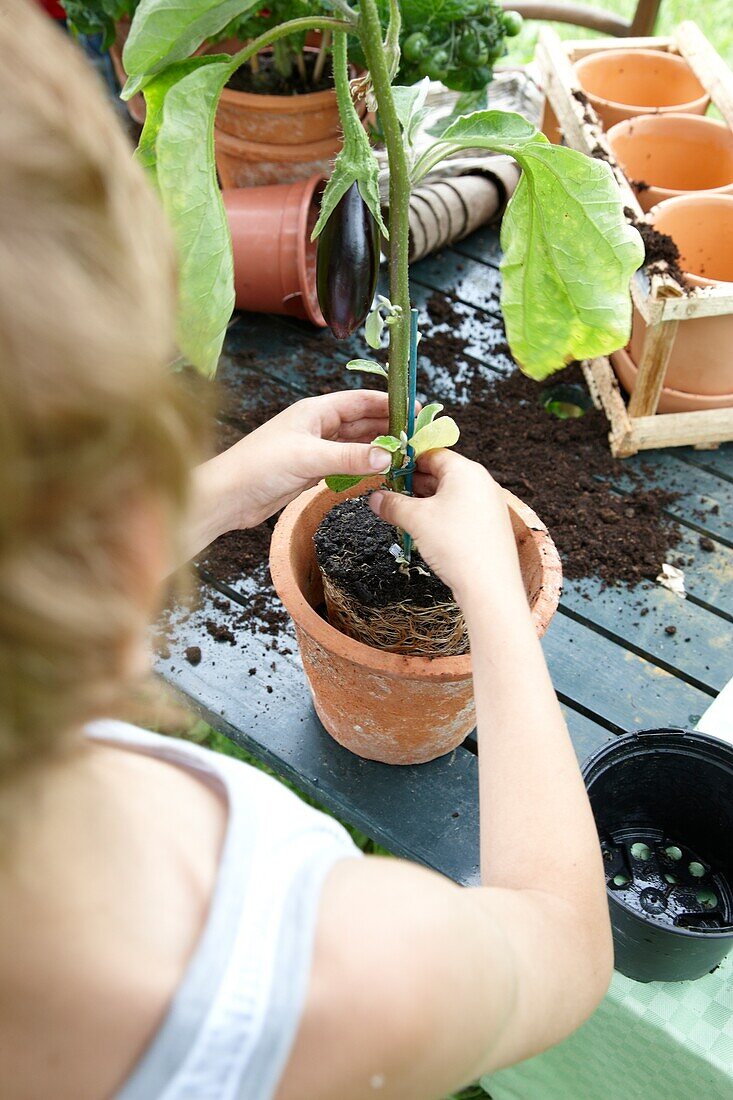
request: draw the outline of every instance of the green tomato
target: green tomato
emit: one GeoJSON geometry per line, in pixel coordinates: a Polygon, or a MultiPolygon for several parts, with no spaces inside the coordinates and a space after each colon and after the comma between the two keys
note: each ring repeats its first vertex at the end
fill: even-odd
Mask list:
{"type": "Polygon", "coordinates": [[[439,81],[443,81],[447,75],[450,63],[450,59],[448,51],[443,48],[438,48],[433,53],[425,62],[423,66],[425,74],[432,80],[439,81]]]}
{"type": "Polygon", "coordinates": [[[513,37],[518,35],[522,29],[523,19],[520,13],[515,11],[510,10],[503,13],[502,20],[504,26],[505,32],[508,37],[513,37]]]}
{"type": "Polygon", "coordinates": [[[414,62],[418,62],[424,59],[428,53],[430,46],[429,40],[425,34],[421,32],[414,32],[407,37],[402,46],[402,51],[406,60],[414,62]]]}
{"type": "Polygon", "coordinates": [[[469,33],[463,35],[459,41],[458,46],[458,56],[461,62],[469,66],[486,64],[489,54],[488,45],[473,34],[469,33]]]}

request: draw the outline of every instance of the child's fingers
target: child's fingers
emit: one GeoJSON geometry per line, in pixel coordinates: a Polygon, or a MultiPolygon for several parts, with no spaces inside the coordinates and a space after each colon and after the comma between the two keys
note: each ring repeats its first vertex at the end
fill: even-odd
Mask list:
{"type": "Polygon", "coordinates": [[[342,423],[337,436],[337,440],[348,442],[364,442],[368,443],[377,436],[387,434],[389,425],[386,417],[380,418],[363,418],[353,422],[342,423]]]}

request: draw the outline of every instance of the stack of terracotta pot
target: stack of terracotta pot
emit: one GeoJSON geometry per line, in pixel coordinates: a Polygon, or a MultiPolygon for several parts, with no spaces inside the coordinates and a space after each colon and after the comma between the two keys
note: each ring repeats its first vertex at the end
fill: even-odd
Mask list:
{"type": "MultiPolygon", "coordinates": [[[[728,284],[733,293],[733,133],[724,123],[705,117],[711,98],[683,58],[669,52],[641,49],[617,49],[589,54],[575,64],[576,76],[607,133],[608,142],[648,218],[659,231],[672,237],[680,251],[680,264],[688,284],[697,288],[728,284]]],[[[678,412],[733,406],[733,315],[721,315],[680,321],[658,408],[659,413],[678,412]]],[[[627,392],[633,391],[646,331],[643,319],[635,310],[630,346],[612,356],[613,368],[627,392]]]]}

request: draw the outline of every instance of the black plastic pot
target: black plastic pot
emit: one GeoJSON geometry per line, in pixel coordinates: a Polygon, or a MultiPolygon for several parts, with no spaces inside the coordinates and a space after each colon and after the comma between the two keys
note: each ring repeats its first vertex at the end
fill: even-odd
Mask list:
{"type": "Polygon", "coordinates": [[[639,982],[697,979],[716,967],[733,945],[733,746],[713,737],[680,729],[657,729],[631,733],[603,747],[587,761],[583,773],[603,849],[617,970],[639,982]]]}

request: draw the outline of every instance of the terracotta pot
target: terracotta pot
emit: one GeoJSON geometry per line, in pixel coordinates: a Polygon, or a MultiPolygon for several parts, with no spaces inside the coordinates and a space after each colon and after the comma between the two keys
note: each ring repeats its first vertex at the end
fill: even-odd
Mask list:
{"type": "Polygon", "coordinates": [[[309,238],[318,216],[318,190],[325,177],[315,174],[310,179],[282,185],[222,191],[232,238],[235,274],[236,308],[245,310],[287,314],[326,327],[318,304],[316,290],[316,243],[309,238]]]}
{"type": "MultiPolygon", "coordinates": [[[[130,19],[122,19],[116,25],[116,35],[114,43],[110,46],[109,53],[118,83],[122,89],[128,77],[122,63],[122,54],[130,29],[130,19]]],[[[132,120],[140,125],[144,125],[146,114],[145,100],[142,93],[138,93],[125,103],[132,120]]]]}
{"type": "MultiPolygon", "coordinates": [[[[313,534],[324,516],[345,494],[335,495],[322,484],[300,496],[284,510],[272,537],[270,567],[274,586],[295,624],[303,664],[309,681],[316,711],[327,731],[344,747],[360,756],[390,764],[420,764],[450,752],[459,745],[476,725],[470,655],[429,659],[389,653],[365,645],[340,633],[322,617],[323,587],[313,548],[313,534]]],[[[518,499],[506,493],[518,547],[523,576],[538,636],[543,635],[557,607],[562,581],[560,558],[547,530],[534,513],[518,499]]],[[[354,496],[381,483],[378,477],[356,486],[348,495],[354,496]]]]}
{"type": "MultiPolygon", "coordinates": [[[[265,95],[238,91],[225,87],[221,96],[216,119],[217,130],[249,142],[282,146],[310,145],[328,140],[332,142],[340,137],[340,123],[335,90],[331,88],[323,91],[296,95],[265,95]]],[[[242,43],[223,42],[212,48],[219,52],[236,52],[242,43]]],[[[357,109],[362,119],[366,113],[365,100],[357,102],[357,109]]],[[[306,47],[305,53],[316,55],[318,50],[306,47]]]]}
{"type": "Polygon", "coordinates": [[[618,49],[589,54],[575,64],[576,76],[606,130],[624,120],[638,115],[668,113],[704,114],[710,102],[710,97],[687,64],[680,56],[662,51],[639,49],[618,49]]]}
{"type": "Polygon", "coordinates": [[[298,145],[281,145],[254,143],[238,138],[215,129],[215,149],[217,170],[222,188],[245,188],[305,180],[316,174],[326,176],[330,175],[332,163],[341,146],[341,138],[327,139],[321,142],[298,145]]]}
{"type": "Polygon", "coordinates": [[[659,202],[688,192],[733,193],[733,132],[721,122],[699,116],[671,113],[673,114],[640,116],[619,123],[610,129],[607,136],[615,156],[630,181],[641,181],[650,186],[637,190],[638,200],[644,211],[648,211],[659,202]]]}
{"type": "MultiPolygon", "coordinates": [[[[663,201],[649,213],[649,219],[656,228],[672,237],[680,249],[682,268],[692,286],[707,287],[730,283],[729,291],[733,294],[733,195],[697,195],[693,194],[663,201]]],[[[665,379],[667,389],[702,398],[713,397],[718,399],[715,404],[694,407],[725,407],[733,405],[733,314],[714,316],[680,321],[665,379]]],[[[640,363],[646,326],[639,313],[635,310],[629,351],[634,364],[640,363]]]]}
{"type": "MultiPolygon", "coordinates": [[[[728,407],[733,404],[733,394],[715,396],[684,392],[664,386],[661,392],[657,410],[658,414],[698,411],[728,407]]],[[[627,350],[622,348],[610,356],[611,363],[619,382],[627,394],[633,393],[638,373],[638,369],[627,350]]]]}

